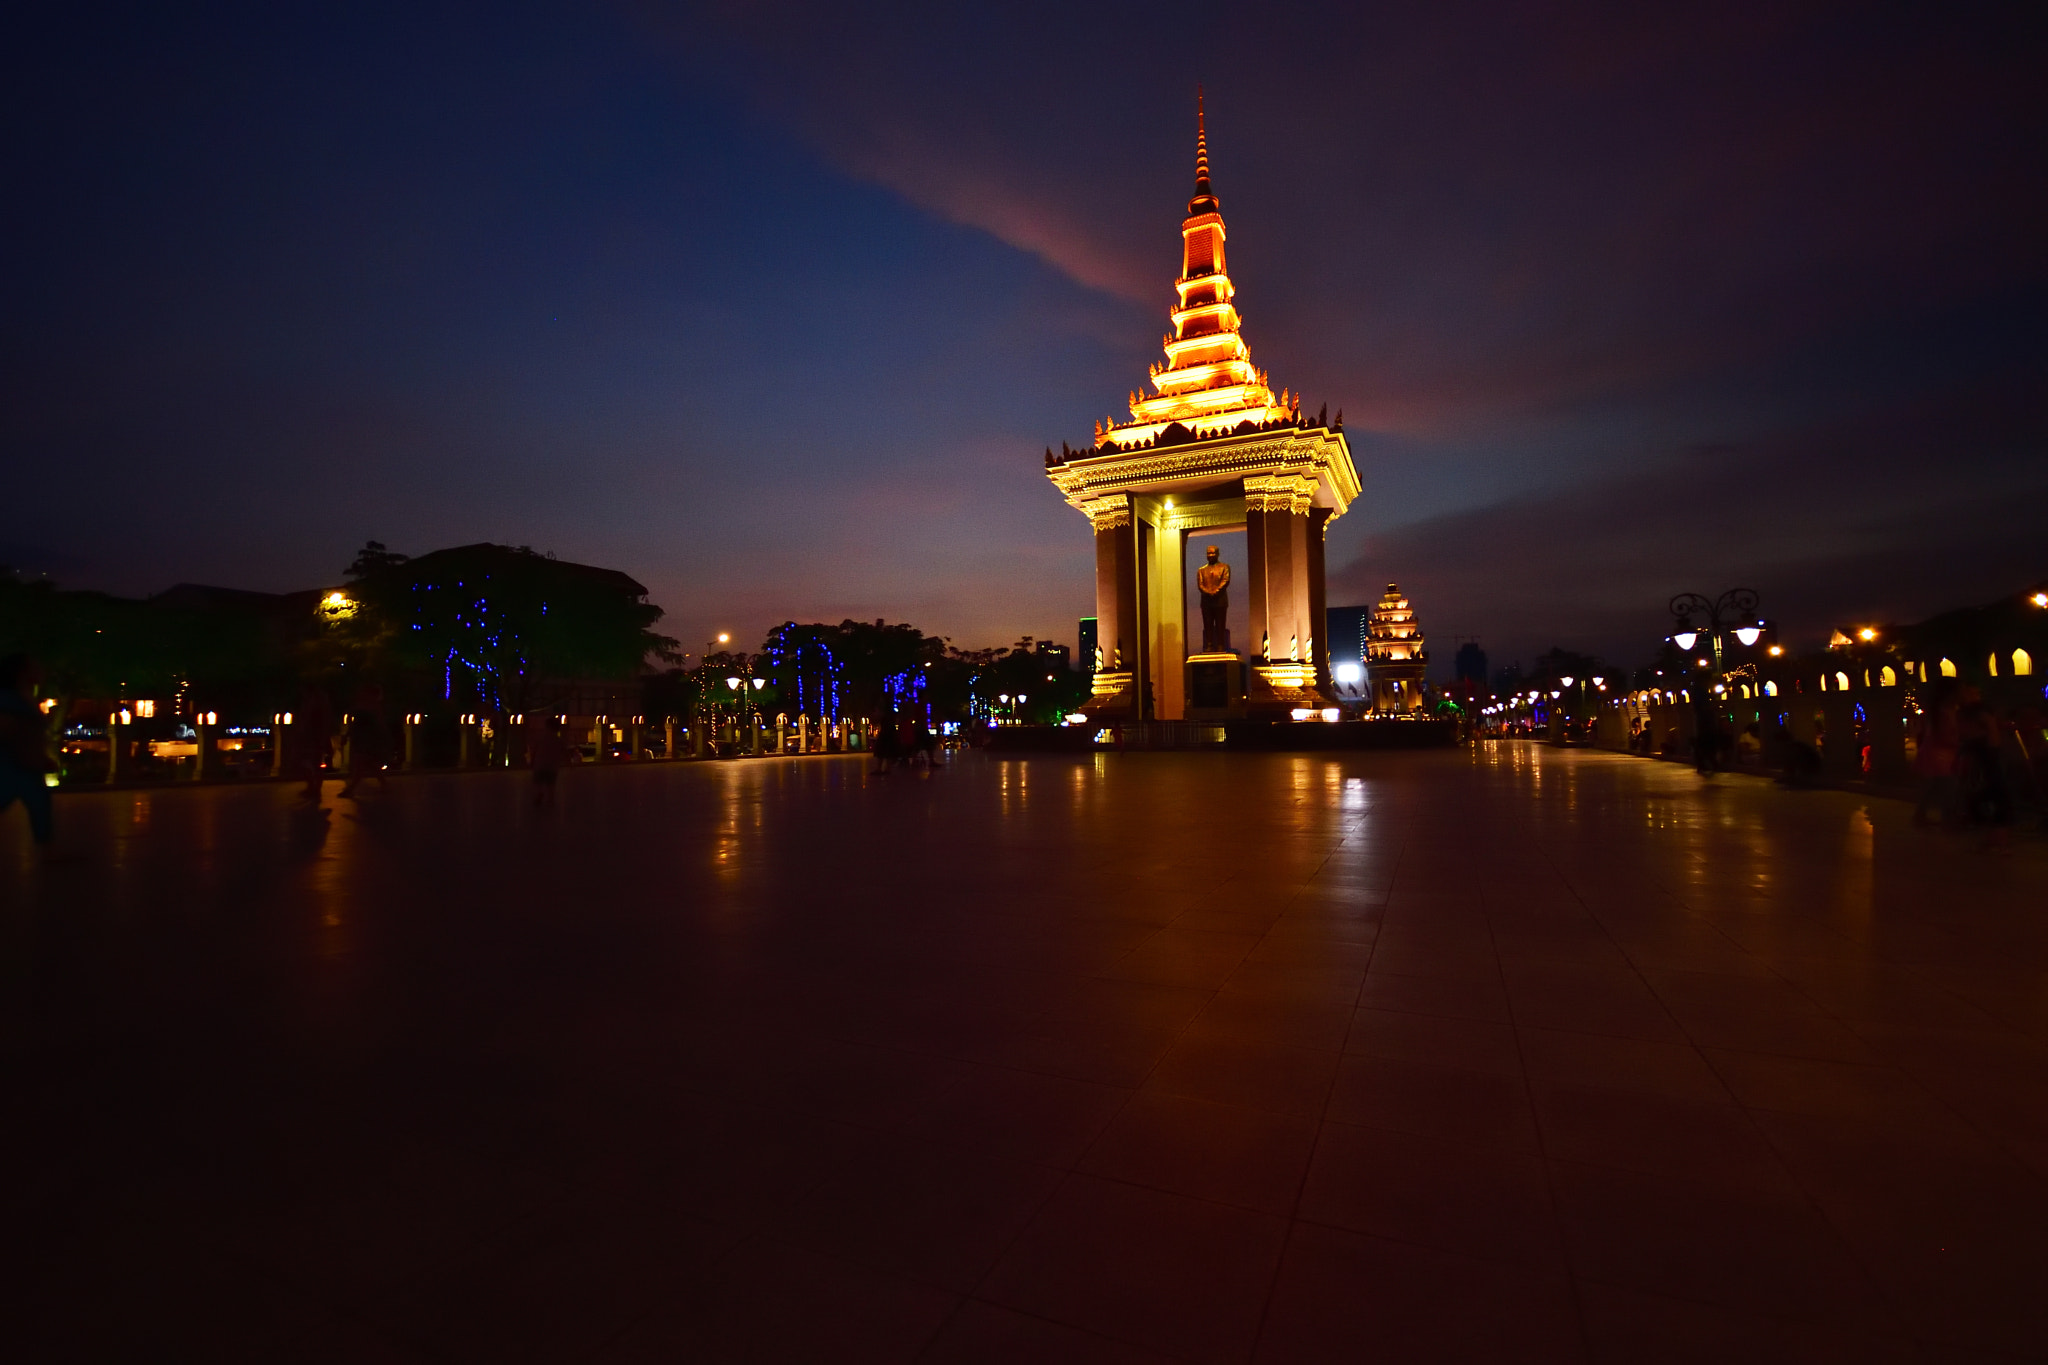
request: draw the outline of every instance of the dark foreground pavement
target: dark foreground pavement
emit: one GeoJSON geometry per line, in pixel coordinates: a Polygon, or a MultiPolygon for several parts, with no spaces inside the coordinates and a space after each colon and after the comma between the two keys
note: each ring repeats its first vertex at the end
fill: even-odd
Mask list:
{"type": "Polygon", "coordinates": [[[1908,809],[1831,792],[1791,793],[1614,756],[1503,745],[1469,753],[968,758],[934,777],[867,778],[857,760],[807,759],[566,773],[557,811],[533,813],[517,774],[421,777],[309,818],[282,786],[61,797],[58,815],[89,861],[35,869],[17,815],[0,830],[4,1211],[15,1268],[0,1279],[0,1350],[13,1360],[1964,1360],[2048,1357],[2048,863],[2037,846],[2001,856],[1907,826],[1908,809]]]}

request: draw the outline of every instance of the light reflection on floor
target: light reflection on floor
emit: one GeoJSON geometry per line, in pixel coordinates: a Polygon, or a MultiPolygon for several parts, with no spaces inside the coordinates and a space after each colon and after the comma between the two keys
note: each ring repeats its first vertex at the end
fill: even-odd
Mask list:
{"type": "Polygon", "coordinates": [[[1475,1358],[1656,1358],[1673,1342],[1716,1355],[2043,1354],[2048,1323],[2036,1282],[2048,1210],[2048,867],[2037,844],[2001,856],[1909,825],[1907,807],[1600,754],[1505,743],[1436,754],[965,756],[943,771],[875,774],[857,757],[567,772],[554,811],[535,811],[521,774],[425,775],[314,816],[283,785],[61,796],[59,818],[88,861],[36,870],[15,820],[0,845],[13,1170],[35,1170],[14,1219],[40,1247],[11,1335],[82,1356],[520,1355],[542,1358],[1074,1358],[1131,1349],[1190,1359],[1356,1358],[1362,1345],[1475,1358]]]}

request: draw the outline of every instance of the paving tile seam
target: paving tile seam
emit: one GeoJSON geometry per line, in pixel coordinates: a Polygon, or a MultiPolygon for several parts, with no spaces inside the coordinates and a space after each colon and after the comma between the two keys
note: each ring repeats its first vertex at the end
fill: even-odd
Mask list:
{"type": "MultiPolygon", "coordinates": [[[[1280,1248],[1262,1298],[1259,1315],[1247,1352],[1247,1360],[1256,1359],[1265,1336],[1274,1296],[1291,1247],[1310,1173],[1314,1170],[1336,1085],[1334,1076],[1325,1091],[1313,1141],[1289,1205],[1289,1215],[1280,1248]]],[[[1378,956],[1379,942],[1377,933],[1365,953],[1366,963],[1351,1004],[1352,1016],[1346,1027],[1345,1044],[1349,1042],[1364,995],[1365,983],[1371,976],[1372,963],[1378,956]]],[[[1400,884],[1400,877],[1408,846],[1405,841],[1397,846],[1387,877],[1386,903],[1390,904],[1400,884]]]]}
{"type": "MultiPolygon", "coordinates": [[[[1863,1287],[1891,1310],[1898,1324],[1910,1320],[1905,1308],[1885,1286],[1866,1257],[1860,1254],[1847,1233],[1825,1209],[1814,1191],[1795,1172],[1780,1144],[1772,1140],[1766,1126],[1737,1101],[1754,1135],[1761,1139],[1777,1161],[1781,1173],[1800,1193],[1810,1213],[1827,1229],[1838,1251],[1847,1257],[1863,1281],[1863,1287]]],[[[1680,1020],[1633,955],[1614,938],[1612,930],[1587,907],[1571,876],[1552,862],[1553,871],[1620,954],[1670,1022],[1686,1040],[1696,1058],[1718,1079],[1732,1101],[1736,1099],[1735,1090],[1723,1068],[1716,1067],[1704,1048],[1680,1020]]],[[[1590,1328],[1584,1314],[1583,1296],[1579,1292],[1574,1268],[1574,1301],[1579,1305],[1581,1326],[1589,1354],[1591,1349],[1590,1328]]],[[[1557,1225],[1562,1236],[1561,1209],[1557,1207],[1554,1183],[1549,1180],[1548,1163],[1552,1159],[1545,1145],[1546,1181],[1552,1186],[1553,1206],[1561,1216],[1557,1225]]],[[[1536,1115],[1540,1143],[1544,1143],[1541,1113],[1536,1115]]],[[[1514,1007],[1512,996],[1509,1003],[1511,1013],[1514,1007]]]]}
{"type": "MultiPolygon", "coordinates": [[[[1578,1274],[1565,1238],[1562,1206],[1550,1166],[1551,1155],[1543,1118],[1536,1102],[1521,1025],[1516,1021],[1516,1001],[1507,986],[1505,970],[1500,967],[1499,937],[1494,915],[1488,912],[1495,898],[1482,890],[1479,898],[1480,912],[1485,923],[1497,973],[1497,983],[1506,1001],[1509,1029],[1515,1045],[1523,1100],[1534,1128],[1550,1217],[1552,1247],[1565,1271],[1582,1356],[1590,1361],[1594,1354],[1591,1328],[1578,1274]]],[[[1564,881],[1554,863],[1550,863],[1551,875],[1564,881]]]]}
{"type": "MultiPolygon", "coordinates": [[[[1103,1342],[1132,1349],[1160,1359],[1186,1361],[1192,1358],[1137,1341],[1104,1333],[1098,1329],[1086,1327],[1038,1312],[971,1294],[962,1295],[945,1322],[948,1326],[963,1308],[976,1303],[1044,1323],[1103,1342]]],[[[919,1348],[915,1359],[922,1359],[928,1355],[944,1332],[944,1324],[932,1339],[919,1348]]]]}

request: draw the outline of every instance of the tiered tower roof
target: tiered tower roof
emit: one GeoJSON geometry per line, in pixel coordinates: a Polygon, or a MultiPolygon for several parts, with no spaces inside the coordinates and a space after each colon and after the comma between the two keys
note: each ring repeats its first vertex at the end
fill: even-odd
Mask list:
{"type": "Polygon", "coordinates": [[[1389,583],[1372,615],[1368,629],[1367,656],[1370,663],[1392,663],[1423,659],[1426,642],[1409,601],[1395,583],[1389,583]]]}
{"type": "Polygon", "coordinates": [[[1204,111],[1199,90],[1195,188],[1183,224],[1183,266],[1176,284],[1177,300],[1169,315],[1173,330],[1163,338],[1165,363],[1149,370],[1152,395],[1130,394],[1130,422],[1112,420],[1097,428],[1096,443],[1128,449],[1155,441],[1175,422],[1196,438],[1227,434],[1248,424],[1254,428],[1299,422],[1299,396],[1282,393],[1276,398],[1263,371],[1254,366],[1241,333],[1241,320],[1234,303],[1235,291],[1226,269],[1226,228],[1210,180],[1204,111]]]}

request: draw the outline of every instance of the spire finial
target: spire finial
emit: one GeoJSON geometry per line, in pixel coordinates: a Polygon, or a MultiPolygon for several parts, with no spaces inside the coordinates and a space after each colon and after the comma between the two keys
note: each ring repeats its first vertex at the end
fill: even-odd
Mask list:
{"type": "Polygon", "coordinates": [[[1197,148],[1195,193],[1188,210],[1190,216],[1218,212],[1221,207],[1211,188],[1206,141],[1206,129],[1203,87],[1198,83],[1197,92],[1197,148]]]}

